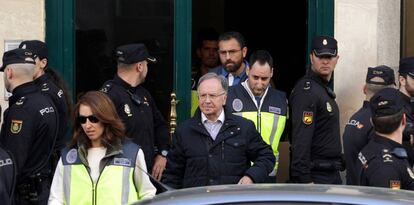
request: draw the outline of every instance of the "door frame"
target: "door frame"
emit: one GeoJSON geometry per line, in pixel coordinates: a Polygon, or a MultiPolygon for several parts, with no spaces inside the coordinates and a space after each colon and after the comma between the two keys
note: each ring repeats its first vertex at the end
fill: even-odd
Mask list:
{"type": "MultiPolygon", "coordinates": [[[[68,84],[73,96],[76,81],[75,76],[75,15],[75,0],[45,0],[46,18],[46,41],[48,45],[49,53],[49,65],[61,74],[68,84]]],[[[190,117],[191,103],[191,66],[192,18],[192,0],[174,0],[174,57],[173,61],[174,77],[174,85],[173,89],[176,94],[178,102],[177,107],[178,123],[190,117]]],[[[317,35],[334,35],[334,0],[308,0],[307,39],[307,52],[305,57],[307,60],[307,65],[309,65],[309,57],[311,42],[312,38],[317,35]]]]}

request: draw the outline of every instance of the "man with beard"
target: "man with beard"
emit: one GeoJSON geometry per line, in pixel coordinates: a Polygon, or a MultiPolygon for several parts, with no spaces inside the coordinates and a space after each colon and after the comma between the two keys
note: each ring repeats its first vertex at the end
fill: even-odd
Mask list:
{"type": "Polygon", "coordinates": [[[333,38],[329,36],[316,36],[311,43],[312,47],[310,55],[311,68],[304,77],[297,82],[291,94],[290,99],[292,114],[292,144],[291,181],[298,183],[342,184],[339,171],[343,169],[341,154],[342,149],[340,140],[339,119],[339,109],[335,99],[336,96],[329,86],[336,65],[339,57],[338,54],[337,41],[333,38]]]}
{"type": "Polygon", "coordinates": [[[246,72],[246,68],[249,67],[248,62],[244,60],[247,53],[247,49],[244,38],[239,32],[231,31],[220,35],[218,41],[219,39],[219,49],[218,51],[220,60],[222,65],[215,68],[211,71],[217,74],[225,77],[228,81],[229,86],[233,86],[245,81],[247,78],[246,72]]]}
{"type": "Polygon", "coordinates": [[[404,130],[403,135],[403,146],[406,148],[408,156],[408,160],[412,167],[414,164],[414,151],[412,146],[414,138],[414,110],[413,108],[414,102],[412,99],[414,95],[414,57],[408,57],[400,60],[399,69],[399,90],[404,100],[404,107],[406,115],[407,120],[407,124],[404,130]]]}

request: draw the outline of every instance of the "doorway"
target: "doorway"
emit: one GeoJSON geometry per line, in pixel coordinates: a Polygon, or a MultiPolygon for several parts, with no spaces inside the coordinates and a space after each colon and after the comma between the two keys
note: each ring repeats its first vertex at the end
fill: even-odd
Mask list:
{"type": "Polygon", "coordinates": [[[306,69],[307,21],[307,0],[297,1],[270,1],[262,0],[250,1],[228,0],[224,1],[220,0],[211,0],[207,1],[193,1],[193,27],[192,34],[194,40],[201,29],[213,28],[220,33],[233,30],[241,33],[245,38],[248,49],[247,60],[249,59],[249,54],[258,49],[268,50],[272,55],[275,67],[273,79],[276,89],[282,90],[289,94],[297,80],[304,75],[306,69]],[[286,11],[289,11],[286,16],[286,11]]]}
{"type": "Polygon", "coordinates": [[[169,114],[169,97],[172,90],[173,80],[173,23],[174,19],[173,12],[173,1],[165,0],[76,0],[75,5],[75,49],[76,63],[75,74],[76,78],[75,91],[76,96],[82,95],[86,91],[99,89],[105,81],[112,79],[116,72],[116,60],[114,57],[114,50],[121,45],[135,43],[144,43],[147,47],[151,55],[157,58],[157,64],[149,64],[149,71],[147,77],[143,86],[148,89],[155,100],[158,107],[165,117],[169,114]]]}

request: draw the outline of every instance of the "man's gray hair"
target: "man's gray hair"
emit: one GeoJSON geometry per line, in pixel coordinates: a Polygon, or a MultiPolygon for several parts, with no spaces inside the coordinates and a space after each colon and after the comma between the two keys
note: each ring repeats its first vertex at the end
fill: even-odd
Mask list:
{"type": "Polygon", "coordinates": [[[199,92],[199,87],[202,82],[206,80],[212,79],[216,79],[220,82],[222,87],[226,94],[227,94],[228,90],[228,84],[227,80],[224,76],[218,75],[215,73],[211,73],[211,72],[202,76],[199,80],[197,86],[197,92],[199,92]]]}

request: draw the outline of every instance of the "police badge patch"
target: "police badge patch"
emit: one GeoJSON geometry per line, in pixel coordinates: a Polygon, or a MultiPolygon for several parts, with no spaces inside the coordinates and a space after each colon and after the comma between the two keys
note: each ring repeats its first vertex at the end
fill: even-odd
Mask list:
{"type": "Polygon", "coordinates": [[[329,102],[326,102],[326,107],[328,112],[332,112],[332,107],[329,102]]]}
{"type": "Polygon", "coordinates": [[[392,189],[400,189],[401,187],[401,182],[398,180],[390,180],[389,182],[391,190],[392,189]]]}
{"type": "Polygon", "coordinates": [[[243,104],[241,100],[237,98],[233,100],[232,105],[234,111],[239,112],[243,109],[243,104]]]}
{"type": "Polygon", "coordinates": [[[66,156],[66,161],[71,164],[75,162],[77,158],[77,150],[73,148],[73,149],[70,150],[66,156]]]}
{"type": "Polygon", "coordinates": [[[124,111],[127,115],[128,117],[132,116],[131,110],[128,104],[125,104],[124,107],[124,111]]]}
{"type": "Polygon", "coordinates": [[[313,112],[305,111],[303,113],[303,123],[307,125],[308,125],[312,124],[313,120],[313,112]]]}
{"type": "Polygon", "coordinates": [[[23,122],[24,121],[18,120],[12,120],[11,125],[11,129],[10,127],[11,133],[16,134],[18,134],[21,130],[23,122]]]}

